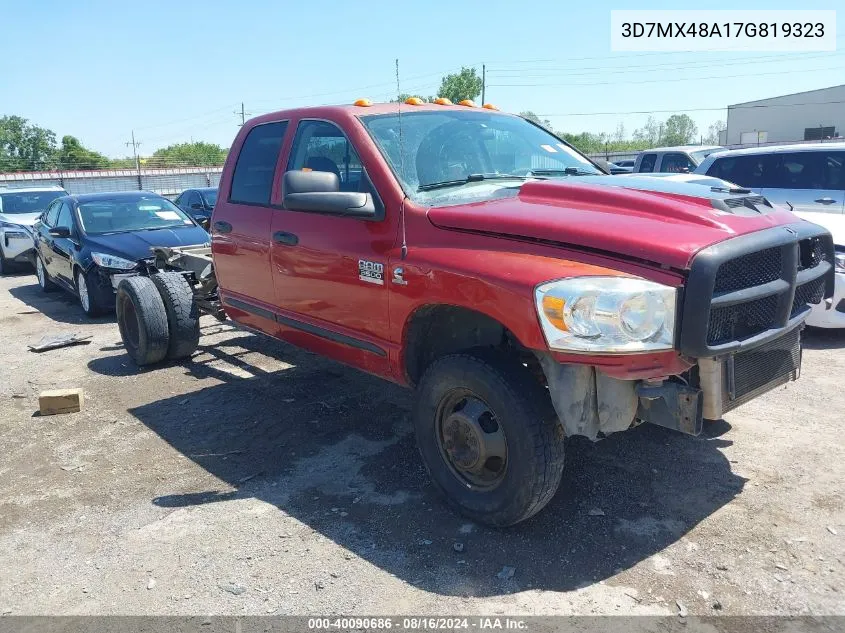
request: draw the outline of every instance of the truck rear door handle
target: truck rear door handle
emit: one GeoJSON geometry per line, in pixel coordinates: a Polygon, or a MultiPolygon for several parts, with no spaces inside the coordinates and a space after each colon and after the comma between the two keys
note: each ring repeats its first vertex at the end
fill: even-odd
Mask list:
{"type": "Polygon", "coordinates": [[[273,234],[273,240],[278,243],[286,245],[293,246],[297,245],[299,240],[297,235],[286,232],[278,231],[273,234]]]}
{"type": "Polygon", "coordinates": [[[217,232],[222,233],[230,233],[233,227],[230,223],[223,221],[216,221],[214,224],[214,228],[217,232]]]}
{"type": "Polygon", "coordinates": [[[830,197],[823,197],[825,198],[816,199],[815,202],[827,205],[836,203],[837,201],[830,197]]]}

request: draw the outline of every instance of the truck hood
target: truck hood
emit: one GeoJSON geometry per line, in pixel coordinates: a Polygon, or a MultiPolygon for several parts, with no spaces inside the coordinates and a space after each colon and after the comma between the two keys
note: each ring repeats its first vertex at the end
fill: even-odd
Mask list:
{"type": "Polygon", "coordinates": [[[687,269],[693,256],[703,248],[732,237],[800,220],[784,209],[759,203],[760,197],[731,191],[736,186],[714,178],[692,174],[680,174],[663,177],[632,175],[597,176],[555,180],[534,180],[525,182],[515,197],[428,209],[428,217],[432,223],[440,228],[504,236],[581,248],[681,270],[687,269]]]}
{"type": "Polygon", "coordinates": [[[167,247],[186,246],[206,244],[210,242],[210,236],[205,230],[196,226],[186,226],[173,229],[162,229],[100,235],[87,235],[84,243],[92,252],[102,252],[119,256],[132,261],[148,258],[152,256],[151,246],[167,247]]]}
{"type": "Polygon", "coordinates": [[[5,222],[25,226],[32,227],[41,216],[42,212],[41,211],[33,213],[10,213],[6,214],[0,213],[0,222],[5,222]]]}

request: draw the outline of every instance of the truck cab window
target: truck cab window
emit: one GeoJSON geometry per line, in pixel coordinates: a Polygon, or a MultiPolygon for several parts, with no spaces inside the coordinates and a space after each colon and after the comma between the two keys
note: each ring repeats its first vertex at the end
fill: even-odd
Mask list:
{"type": "Polygon", "coordinates": [[[653,172],[655,167],[656,159],[656,154],[647,154],[642,157],[640,165],[639,172],[653,172]]]}
{"type": "Polygon", "coordinates": [[[288,122],[275,122],[258,125],[252,129],[245,140],[239,154],[232,178],[229,200],[234,203],[269,205],[273,179],[280,150],[288,122]]]}
{"type": "Polygon", "coordinates": [[[356,151],[342,131],[334,124],[323,121],[306,120],[301,122],[298,127],[287,170],[308,169],[333,173],[339,177],[341,191],[368,191],[362,177],[363,170],[361,162],[356,151]]]}

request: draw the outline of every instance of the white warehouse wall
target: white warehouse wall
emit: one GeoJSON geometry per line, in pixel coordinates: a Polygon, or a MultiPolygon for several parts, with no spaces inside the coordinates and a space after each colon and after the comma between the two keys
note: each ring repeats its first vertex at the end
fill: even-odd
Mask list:
{"type": "Polygon", "coordinates": [[[755,143],[780,143],[803,141],[806,128],[832,126],[840,136],[845,136],[845,85],[728,106],[727,125],[727,145],[733,145],[755,143]]]}

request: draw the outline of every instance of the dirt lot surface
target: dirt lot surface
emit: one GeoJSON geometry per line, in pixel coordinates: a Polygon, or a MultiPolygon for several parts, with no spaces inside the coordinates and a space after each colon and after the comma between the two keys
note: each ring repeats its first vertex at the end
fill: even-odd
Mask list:
{"type": "Polygon", "coordinates": [[[675,614],[681,606],[693,614],[845,614],[845,438],[845,334],[808,333],[802,378],[739,409],[697,439],[646,425],[597,443],[570,441],[562,489],[543,513],[518,527],[497,532],[468,522],[445,507],[429,485],[417,454],[408,417],[412,395],[404,390],[310,354],[207,318],[199,352],[188,362],[139,371],[125,355],[113,317],[88,322],[72,296],[41,293],[32,275],[0,277],[0,447],[0,614],[675,614]],[[81,413],[42,417],[36,415],[40,390],[83,387],[86,400],[81,413]],[[34,354],[26,348],[44,335],[64,332],[92,334],[92,344],[34,354]]]}

